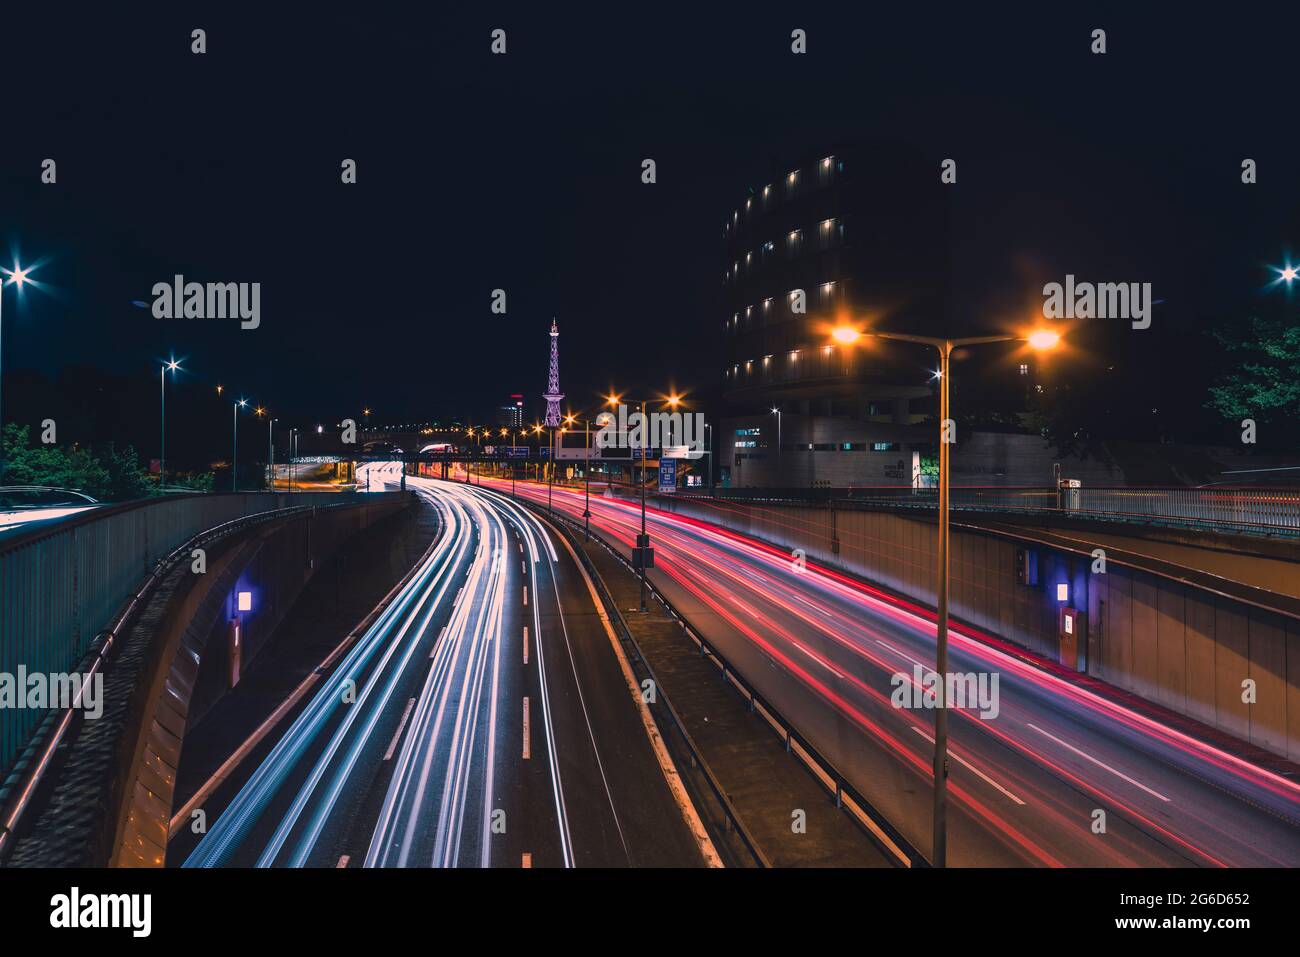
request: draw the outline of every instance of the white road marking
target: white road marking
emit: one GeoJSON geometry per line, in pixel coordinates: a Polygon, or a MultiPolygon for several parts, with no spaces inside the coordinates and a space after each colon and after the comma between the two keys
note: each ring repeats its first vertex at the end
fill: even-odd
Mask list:
{"type": "Polygon", "coordinates": [[[416,699],[413,697],[409,699],[398,726],[387,750],[384,756],[384,761],[390,761],[399,742],[416,699]]]}
{"type": "Polygon", "coordinates": [[[523,701],[523,739],[522,758],[526,760],[530,758],[530,731],[529,698],[524,696],[523,701]]]}
{"type": "Polygon", "coordinates": [[[532,865],[532,855],[528,852],[524,852],[522,855],[522,868],[527,869],[531,869],[532,865]]]}
{"type": "MultiPolygon", "coordinates": [[[[970,770],[983,780],[1019,805],[1025,805],[1025,801],[1021,799],[963,758],[955,753],[950,746],[948,753],[952,758],[970,770]]],[[[914,730],[932,744],[934,743],[934,738],[919,727],[913,726],[914,730]]]]}
{"type": "Polygon", "coordinates": [[[343,869],[347,868],[351,856],[346,854],[341,856],[336,865],[336,869],[343,869]]]}
{"type": "Polygon", "coordinates": [[[1031,723],[1027,723],[1029,727],[1078,755],[1157,798],[1165,802],[1170,802],[1169,798],[1113,768],[1096,758],[1031,723]]]}
{"type": "Polygon", "coordinates": [[[523,604],[526,608],[528,604],[528,590],[527,586],[523,586],[523,604]]]}
{"type": "Polygon", "coordinates": [[[523,664],[527,665],[529,661],[529,635],[527,626],[523,626],[523,664]]]}
{"type": "Polygon", "coordinates": [[[876,639],[877,643],[887,650],[892,652],[920,667],[928,673],[931,669],[927,665],[915,658],[901,651],[895,647],[879,639],[876,639]]]}

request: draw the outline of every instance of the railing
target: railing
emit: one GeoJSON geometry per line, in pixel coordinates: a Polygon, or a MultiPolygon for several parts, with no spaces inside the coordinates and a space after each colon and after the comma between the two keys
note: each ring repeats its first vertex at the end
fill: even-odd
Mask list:
{"type": "MultiPolygon", "coordinates": [[[[951,488],[950,507],[955,510],[1057,515],[1137,523],[1172,525],[1242,534],[1300,537],[1300,488],[1239,487],[1235,488],[1103,487],[1084,488],[1020,487],[960,487],[951,488]]],[[[905,486],[807,489],[718,489],[713,493],[682,490],[675,497],[775,504],[833,504],[836,508],[875,507],[933,509],[937,506],[937,489],[905,486]]]]}
{"type": "MultiPolygon", "coordinates": [[[[337,493],[241,493],[164,497],[90,509],[60,521],[0,538],[0,674],[17,681],[20,666],[28,674],[67,674],[87,655],[93,639],[163,557],[202,531],[247,516],[289,507],[336,504],[351,498],[337,493]]],[[[44,716],[45,710],[27,707],[0,707],[0,769],[5,769],[44,716]]]]}

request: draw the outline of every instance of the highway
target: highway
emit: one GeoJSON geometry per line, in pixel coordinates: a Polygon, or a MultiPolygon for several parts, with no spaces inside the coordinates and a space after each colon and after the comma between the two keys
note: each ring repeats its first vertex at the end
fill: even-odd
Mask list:
{"type": "MultiPolygon", "coordinates": [[[[262,762],[250,774],[189,856],[184,866],[451,867],[697,866],[711,860],[712,847],[684,795],[672,789],[646,728],[591,590],[569,549],[536,516],[492,491],[410,477],[407,485],[438,509],[441,525],[435,545],[402,589],[324,680],[262,762]]],[[[390,465],[371,465],[374,488],[401,477],[390,465]]]]}
{"type": "MultiPolygon", "coordinates": [[[[949,863],[973,866],[1288,866],[1300,865],[1300,785],[1054,676],[955,627],[951,641],[951,671],[999,676],[997,714],[982,718],[975,708],[956,709],[950,724],[949,863]]],[[[856,788],[922,851],[929,855],[933,710],[892,705],[893,675],[914,686],[916,669],[928,675],[934,655],[934,626],[913,606],[811,562],[801,572],[789,554],[704,522],[650,509],[647,527],[657,556],[650,580],[722,654],[849,778],[856,788]]],[[[626,556],[641,526],[638,503],[592,494],[592,526],[626,556]]],[[[555,507],[581,522],[583,492],[556,486],[555,507]]],[[[518,494],[546,504],[547,487],[519,482],[518,494]]],[[[510,483],[484,482],[509,491],[510,483]]]]}

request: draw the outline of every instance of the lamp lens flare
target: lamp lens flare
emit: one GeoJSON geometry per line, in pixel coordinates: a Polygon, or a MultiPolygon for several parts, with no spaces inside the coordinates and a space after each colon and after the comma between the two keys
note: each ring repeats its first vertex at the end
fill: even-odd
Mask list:
{"type": "Polygon", "coordinates": [[[858,330],[850,326],[841,326],[835,328],[832,333],[832,337],[838,342],[845,344],[851,344],[860,338],[861,334],[858,330]]]}
{"type": "Polygon", "coordinates": [[[1050,330],[1036,330],[1027,337],[1027,341],[1032,348],[1043,350],[1053,348],[1059,344],[1060,340],[1060,335],[1054,331],[1050,330]]]}

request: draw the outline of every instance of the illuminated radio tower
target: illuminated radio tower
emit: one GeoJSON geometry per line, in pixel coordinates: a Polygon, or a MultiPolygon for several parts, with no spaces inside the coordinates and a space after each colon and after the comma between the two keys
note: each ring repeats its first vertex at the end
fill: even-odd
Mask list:
{"type": "Polygon", "coordinates": [[[553,318],[550,334],[551,340],[548,379],[548,390],[543,397],[547,402],[544,424],[550,428],[559,428],[561,420],[560,403],[564,397],[559,385],[558,326],[553,318]]]}

